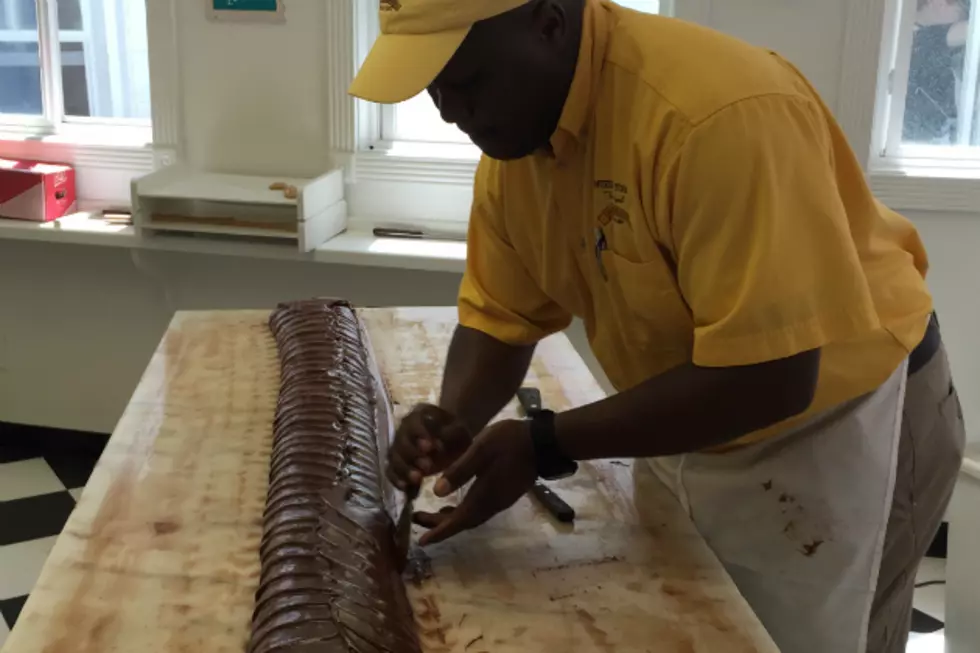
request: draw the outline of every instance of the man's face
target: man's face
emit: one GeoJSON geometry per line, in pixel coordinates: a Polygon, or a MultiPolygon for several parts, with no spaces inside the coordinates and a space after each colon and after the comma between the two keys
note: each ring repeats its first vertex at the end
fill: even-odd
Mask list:
{"type": "Polygon", "coordinates": [[[554,0],[536,0],[526,6],[476,25],[455,55],[428,89],[444,120],[458,125],[487,156],[503,161],[524,157],[547,144],[557,125],[566,97],[578,50],[577,42],[571,48],[568,39],[576,37],[577,31],[569,30],[561,3],[554,0]]]}

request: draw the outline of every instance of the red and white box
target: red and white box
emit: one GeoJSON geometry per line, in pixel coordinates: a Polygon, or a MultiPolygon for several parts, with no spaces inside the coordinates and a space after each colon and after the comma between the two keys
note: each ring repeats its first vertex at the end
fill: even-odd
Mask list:
{"type": "Polygon", "coordinates": [[[76,203],[75,172],[71,166],[22,160],[12,160],[0,158],[0,218],[8,218],[42,222],[48,222],[74,212],[76,203]]]}

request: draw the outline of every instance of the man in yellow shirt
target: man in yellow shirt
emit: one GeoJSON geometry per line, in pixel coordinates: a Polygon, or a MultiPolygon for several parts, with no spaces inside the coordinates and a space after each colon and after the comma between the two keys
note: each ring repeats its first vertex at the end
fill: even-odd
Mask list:
{"type": "Polygon", "coordinates": [[[784,652],[904,651],[916,567],[943,517],[962,453],[964,429],[925,280],[927,258],[914,227],[874,199],[840,128],[804,77],[780,56],[695,25],[630,11],[605,0],[385,0],[381,5],[382,34],[351,88],[352,94],[378,102],[399,102],[427,89],[446,120],[460,126],[485,153],[476,175],[466,271],[459,296],[459,325],[449,351],[439,406],[419,406],[400,424],[389,462],[389,476],[403,490],[441,472],[436,491],[443,496],[473,480],[462,504],[452,511],[418,516],[428,545],[479,525],[517,501],[536,481],[574,473],[576,461],[620,457],[645,458],[691,512],[691,517],[784,652]],[[489,422],[518,390],[537,341],[568,326],[574,316],[584,320],[592,349],[619,393],[597,403],[527,421],[489,422]],[[792,521],[784,516],[790,499],[796,507],[792,521]]]}

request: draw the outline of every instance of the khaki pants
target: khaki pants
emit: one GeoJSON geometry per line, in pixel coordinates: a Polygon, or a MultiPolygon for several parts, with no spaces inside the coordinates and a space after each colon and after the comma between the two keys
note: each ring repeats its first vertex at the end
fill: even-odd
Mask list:
{"type": "Polygon", "coordinates": [[[894,491],[869,627],[867,649],[869,653],[904,653],[909,633],[916,570],[938,530],[950,500],[961,462],[965,443],[965,427],[958,397],[952,382],[945,349],[940,349],[930,361],[907,380],[894,491]]]}

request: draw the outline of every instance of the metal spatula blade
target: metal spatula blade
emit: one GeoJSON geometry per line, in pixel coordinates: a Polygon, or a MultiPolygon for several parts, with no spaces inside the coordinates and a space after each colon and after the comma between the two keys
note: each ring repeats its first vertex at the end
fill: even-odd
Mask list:
{"type": "Polygon", "coordinates": [[[407,489],[406,494],[406,500],[396,526],[395,538],[397,558],[399,565],[399,570],[402,571],[406,567],[411,544],[412,520],[415,500],[418,496],[420,488],[416,485],[407,489]]]}

